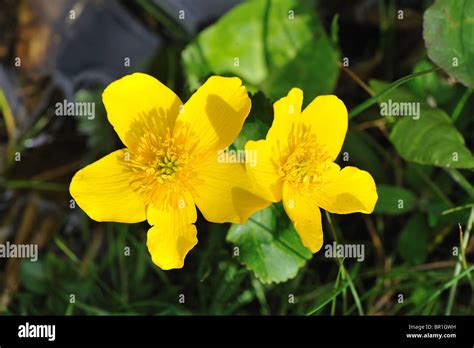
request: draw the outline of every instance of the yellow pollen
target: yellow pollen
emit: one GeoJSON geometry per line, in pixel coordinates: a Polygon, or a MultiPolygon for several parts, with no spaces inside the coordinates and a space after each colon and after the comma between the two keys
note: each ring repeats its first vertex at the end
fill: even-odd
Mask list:
{"type": "Polygon", "coordinates": [[[329,154],[324,146],[317,143],[315,136],[308,136],[303,139],[296,145],[284,164],[279,170],[279,174],[287,181],[293,185],[297,189],[304,193],[310,192],[320,186],[324,172],[326,171],[331,161],[329,154]]]}
{"type": "Polygon", "coordinates": [[[131,187],[141,194],[146,204],[153,202],[164,202],[177,207],[178,202],[171,202],[172,197],[180,196],[176,193],[189,192],[193,192],[196,182],[194,171],[195,165],[198,161],[197,157],[190,154],[189,146],[186,141],[185,132],[178,132],[172,133],[169,128],[159,133],[145,130],[137,140],[137,146],[130,150],[130,159],[124,161],[132,172],[131,187]]]}

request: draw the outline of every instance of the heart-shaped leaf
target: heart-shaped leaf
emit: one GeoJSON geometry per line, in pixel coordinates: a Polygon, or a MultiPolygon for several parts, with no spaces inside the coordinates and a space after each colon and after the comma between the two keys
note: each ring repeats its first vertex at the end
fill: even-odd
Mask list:
{"type": "Polygon", "coordinates": [[[323,27],[311,8],[296,0],[251,0],[238,5],[212,26],[201,32],[199,36],[188,45],[182,54],[183,64],[190,89],[196,89],[205,78],[212,74],[240,76],[250,91],[261,90],[274,100],[287,94],[292,87],[301,87],[309,97],[329,93],[334,89],[339,73],[338,63],[339,55],[326,34],[323,27]]]}
{"type": "MultiPolygon", "coordinates": [[[[397,120],[390,134],[390,140],[400,155],[406,160],[421,164],[432,165],[441,167],[460,168],[474,168],[474,158],[471,152],[465,145],[464,139],[453,123],[451,118],[441,109],[431,107],[407,90],[400,87],[383,98],[381,102],[385,103],[390,115],[391,105],[397,105],[398,109],[409,109],[403,105],[410,104],[419,106],[419,115],[397,116],[392,116],[397,120]]],[[[388,85],[388,83],[372,81],[370,86],[378,92],[388,85]]]]}
{"type": "Polygon", "coordinates": [[[474,1],[470,0],[438,0],[424,12],[424,28],[423,35],[426,43],[428,55],[434,62],[455,78],[467,86],[474,87],[474,1]]]}
{"type": "Polygon", "coordinates": [[[288,220],[283,217],[281,205],[272,205],[267,208],[256,213],[245,223],[241,225],[233,224],[228,232],[227,240],[233,243],[237,248],[233,252],[247,268],[253,271],[255,275],[262,283],[282,282],[295,277],[299,269],[312,257],[312,253],[305,247],[302,244],[301,240],[293,226],[288,220]]]}

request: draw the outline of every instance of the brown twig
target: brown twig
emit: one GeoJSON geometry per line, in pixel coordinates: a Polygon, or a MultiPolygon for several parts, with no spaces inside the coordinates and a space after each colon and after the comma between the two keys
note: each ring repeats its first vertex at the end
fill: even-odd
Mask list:
{"type": "Polygon", "coordinates": [[[371,97],[375,95],[375,92],[361,79],[350,69],[346,67],[345,67],[339,62],[338,64],[342,71],[343,71],[358,85],[368,93],[371,97]]]}

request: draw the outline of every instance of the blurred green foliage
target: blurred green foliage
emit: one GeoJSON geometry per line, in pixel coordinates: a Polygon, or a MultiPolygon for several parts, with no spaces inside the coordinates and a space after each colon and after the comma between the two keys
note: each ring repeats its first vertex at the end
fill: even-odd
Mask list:
{"type": "Polygon", "coordinates": [[[407,190],[397,186],[393,186],[389,185],[380,184],[376,186],[379,198],[374,211],[377,213],[395,215],[401,214],[409,212],[415,208],[416,204],[416,198],[413,193],[407,190]]]}

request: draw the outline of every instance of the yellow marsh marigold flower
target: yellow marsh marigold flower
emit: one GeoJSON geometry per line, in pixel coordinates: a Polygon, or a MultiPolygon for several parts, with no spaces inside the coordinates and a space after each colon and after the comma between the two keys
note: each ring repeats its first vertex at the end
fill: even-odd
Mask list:
{"type": "Polygon", "coordinates": [[[154,263],[163,269],[182,268],[186,254],[196,245],[196,204],[206,219],[213,222],[227,222],[242,223],[255,211],[265,206],[267,202],[250,193],[251,188],[243,163],[218,163],[217,158],[218,151],[230,145],[239,133],[251,107],[251,102],[240,79],[213,76],[183,105],[178,96],[156,79],[146,74],[137,73],[122,78],[110,84],[105,90],[102,97],[107,111],[108,119],[126,147],[110,154],[77,172],[70,185],[70,192],[80,207],[94,220],[134,223],[146,220],[153,226],[148,232],[147,245],[154,263]]]}
{"type": "Polygon", "coordinates": [[[262,196],[273,202],[283,201],[284,209],[292,221],[304,245],[314,253],[320,249],[323,243],[323,238],[320,207],[332,213],[345,214],[356,212],[371,213],[378,198],[374,181],[369,173],[350,166],[341,169],[334,161],[341,149],[348,126],[348,116],[346,108],[342,101],[335,96],[330,95],[317,97],[302,111],[303,92],[295,87],[283,98],[274,103],[274,120],[265,140],[247,142],[245,149],[256,151],[258,160],[256,166],[246,166],[247,172],[259,189],[262,196]]]}

